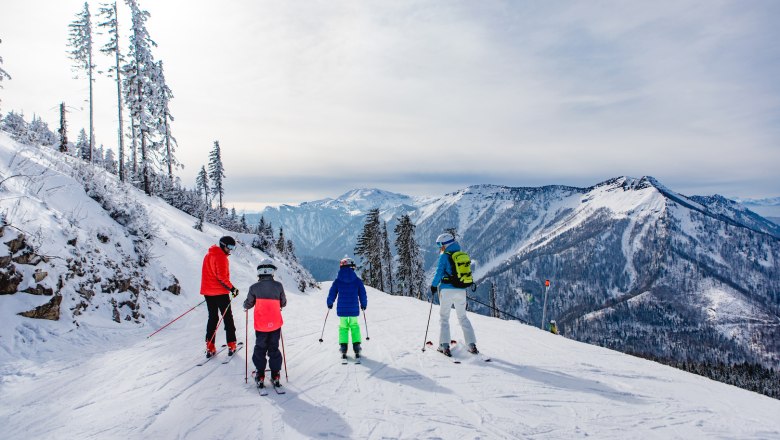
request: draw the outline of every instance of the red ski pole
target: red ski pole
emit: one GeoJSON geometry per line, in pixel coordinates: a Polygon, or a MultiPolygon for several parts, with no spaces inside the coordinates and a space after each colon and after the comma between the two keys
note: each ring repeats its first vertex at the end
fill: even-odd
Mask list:
{"type": "Polygon", "coordinates": [[[205,302],[205,299],[199,303],[176,318],[154,332],[148,336],[147,335],[147,339],[150,338],[168,326],[172,324],[179,319],[196,308],[197,307],[205,302]]]}
{"type": "Polygon", "coordinates": [[[280,330],[280,335],[282,346],[282,350],[283,356],[284,366],[286,381],[289,382],[289,379],[287,371],[286,361],[286,357],[284,345],[283,336],[281,329],[280,330]]]}
{"type": "MultiPolygon", "coordinates": [[[[245,309],[245,318],[246,322],[245,331],[245,344],[248,344],[248,309],[245,309]]],[[[245,383],[248,383],[248,361],[249,357],[245,354],[245,383]]]]}
{"type": "Polygon", "coordinates": [[[231,304],[233,298],[231,297],[225,311],[221,316],[219,321],[218,322],[211,339],[207,342],[212,343],[216,340],[215,339],[216,335],[219,329],[220,325],[223,320],[224,316],[227,314],[230,309],[231,304]]]}

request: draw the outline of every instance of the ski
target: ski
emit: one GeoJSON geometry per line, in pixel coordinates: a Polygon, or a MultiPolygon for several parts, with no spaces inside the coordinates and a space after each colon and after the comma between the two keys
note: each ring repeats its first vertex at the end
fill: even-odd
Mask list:
{"type": "Polygon", "coordinates": [[[268,392],[267,387],[266,387],[262,384],[258,386],[256,386],[256,387],[260,396],[267,396],[268,394],[268,392]]]}
{"type": "Polygon", "coordinates": [[[286,392],[287,391],[283,390],[281,384],[278,384],[274,382],[272,382],[273,387],[276,393],[282,395],[280,394],[285,394],[286,392]]]}
{"type": "Polygon", "coordinates": [[[355,364],[361,364],[362,362],[362,357],[360,355],[356,355],[354,361],[355,364]]]}
{"type": "Polygon", "coordinates": [[[238,342],[237,347],[233,354],[234,355],[230,355],[227,360],[223,361],[222,364],[226,364],[230,362],[235,356],[236,353],[241,350],[244,346],[243,342],[238,342]]]}
{"type": "Polygon", "coordinates": [[[202,366],[214,358],[219,354],[228,348],[227,347],[226,345],[223,345],[215,354],[210,357],[209,357],[197,364],[197,366],[202,366]]]}

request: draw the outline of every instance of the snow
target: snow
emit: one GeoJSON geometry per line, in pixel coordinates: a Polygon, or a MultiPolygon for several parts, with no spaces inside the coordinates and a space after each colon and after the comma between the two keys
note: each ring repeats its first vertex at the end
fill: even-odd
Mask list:
{"type": "MultiPolygon", "coordinates": [[[[0,423],[3,439],[85,438],[108,439],[308,439],[312,438],[401,439],[442,438],[683,438],[780,438],[780,401],[624,354],[570,340],[515,322],[470,314],[480,348],[493,362],[481,362],[456,345],[455,356],[464,362],[458,366],[431,348],[422,351],[430,304],[410,298],[396,297],[368,288],[369,305],[362,321],[365,359],[361,365],[341,365],[337,358],[337,318],[332,312],[326,322],[325,298],[331,283],[323,283],[320,289],[301,294],[288,268],[281,267],[277,274],[288,292],[283,338],[286,356],[287,394],[261,397],[246,380],[248,350],[241,350],[229,364],[223,365],[224,354],[200,368],[207,311],[202,305],[150,339],[147,335],[203,300],[198,293],[201,261],[207,248],[227,231],[206,224],[203,233],[192,229],[195,219],[132,189],[125,197],[141,202],[155,223],[157,237],[147,270],[158,284],[171,274],[181,282],[181,296],[156,291],[158,303],[147,304],[146,321],[115,323],[104,308],[83,313],[77,327],[68,319],[53,321],[25,319],[15,314],[49,299],[23,293],[0,296],[0,423]],[[324,343],[318,342],[324,325],[324,343]]],[[[25,196],[1,206],[13,220],[27,219],[27,228],[42,230],[48,254],[68,252],[64,241],[72,232],[89,236],[88,223],[111,232],[119,246],[111,257],[120,258],[121,247],[133,248],[116,224],[69,177],[56,171],[56,153],[24,149],[0,136],[0,173],[8,175],[11,157],[23,157],[48,169],[37,199],[31,191],[39,186],[7,181],[7,187],[25,196]]],[[[232,279],[244,296],[255,277],[254,267],[264,254],[242,245],[230,258],[232,279]]],[[[253,346],[251,315],[235,310],[238,338],[253,346]]],[[[438,306],[434,305],[427,340],[438,339],[438,306]]],[[[461,338],[460,329],[452,316],[453,337],[461,338]]],[[[217,344],[224,343],[224,332],[218,331],[217,344]]]]}

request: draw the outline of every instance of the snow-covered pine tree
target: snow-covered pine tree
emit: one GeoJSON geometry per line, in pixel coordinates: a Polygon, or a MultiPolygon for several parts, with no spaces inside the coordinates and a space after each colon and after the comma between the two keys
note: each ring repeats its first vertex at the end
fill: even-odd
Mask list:
{"type": "Polygon", "coordinates": [[[415,232],[416,226],[408,215],[402,215],[398,220],[394,230],[396,235],[395,244],[398,260],[396,276],[398,291],[401,295],[415,297],[419,299],[423,299],[424,283],[425,284],[422,254],[415,238],[415,232]]]}
{"type": "Polygon", "coordinates": [[[151,176],[152,158],[149,150],[154,144],[152,137],[159,128],[155,123],[154,117],[157,103],[154,103],[156,82],[154,78],[157,68],[152,55],[151,50],[156,44],[151,38],[146,28],[146,21],[150,15],[147,11],[141,10],[136,0],[125,0],[131,10],[132,24],[132,31],[130,39],[129,62],[122,68],[125,76],[125,89],[126,97],[132,119],[138,125],[133,127],[140,142],[140,162],[144,193],[151,195],[151,176]]]}
{"type": "Polygon", "coordinates": [[[382,254],[383,284],[382,291],[392,294],[394,293],[393,275],[392,277],[393,269],[393,260],[387,228],[387,223],[383,221],[382,230],[382,254]]]}
{"type": "Polygon", "coordinates": [[[297,257],[295,253],[295,247],[293,242],[291,239],[287,239],[286,244],[285,250],[289,259],[294,261],[298,261],[297,257]]]}
{"type": "Polygon", "coordinates": [[[24,142],[27,137],[28,124],[24,119],[23,113],[17,113],[12,110],[3,118],[1,127],[10,134],[13,139],[20,142],[24,142]]]}
{"type": "Polygon", "coordinates": [[[209,205],[209,184],[208,173],[203,165],[200,171],[196,178],[196,190],[199,195],[203,195],[204,204],[209,205]]]}
{"type": "Polygon", "coordinates": [[[60,127],[58,132],[60,140],[59,149],[60,153],[67,153],[68,149],[67,126],[65,104],[63,101],[60,105],[60,127]]]}
{"type": "Polygon", "coordinates": [[[27,144],[34,145],[53,146],[57,141],[57,136],[49,129],[48,124],[39,117],[34,114],[32,120],[28,127],[27,136],[27,144]]]}
{"type": "Polygon", "coordinates": [[[278,238],[276,242],[276,248],[280,255],[284,255],[285,254],[286,246],[286,242],[283,231],[283,227],[280,226],[279,230],[279,234],[278,238]]]}
{"type": "Polygon", "coordinates": [[[87,160],[89,149],[89,143],[85,129],[82,128],[77,139],[75,151],[75,154],[82,159],[87,160]]]}
{"type": "MultiPolygon", "coordinates": [[[[0,88],[2,88],[2,81],[5,79],[11,80],[11,77],[2,67],[3,60],[1,56],[0,57],[0,88]]],[[[2,42],[1,38],[0,40],[0,44],[2,42]]],[[[0,100],[1,104],[2,100],[0,100]]]]}
{"type": "Polygon", "coordinates": [[[171,134],[170,124],[174,119],[170,112],[169,104],[173,96],[172,92],[166,82],[163,69],[163,62],[159,61],[156,66],[154,78],[156,95],[154,100],[155,104],[155,119],[160,127],[159,131],[163,137],[164,151],[162,160],[163,164],[167,169],[167,175],[171,182],[174,178],[173,169],[181,167],[181,163],[177,160],[174,154],[177,144],[176,140],[171,134]]]}
{"type": "Polygon", "coordinates": [[[103,163],[104,168],[111,173],[115,175],[118,173],[117,167],[117,163],[115,154],[112,148],[108,148],[105,153],[105,157],[103,163]]]}
{"type": "Polygon", "coordinates": [[[119,45],[119,36],[117,2],[115,0],[112,4],[103,4],[99,10],[99,16],[102,17],[102,21],[98,23],[98,27],[106,29],[109,36],[109,41],[100,49],[102,53],[109,55],[114,55],[115,60],[115,64],[107,70],[109,77],[113,74],[116,80],[117,92],[118,126],[118,174],[121,181],[125,181],[125,177],[124,161],[125,163],[124,150],[123,115],[122,84],[120,64],[124,62],[119,45]]]}
{"type": "Polygon", "coordinates": [[[360,257],[361,262],[358,267],[361,272],[361,277],[366,284],[377,289],[382,289],[383,284],[382,257],[382,246],[383,242],[380,225],[379,213],[379,209],[373,209],[368,212],[364,226],[362,231],[358,237],[354,252],[356,257],[360,257]]]}
{"type": "Polygon", "coordinates": [[[214,141],[214,147],[209,155],[208,176],[212,185],[211,193],[218,197],[218,208],[221,216],[224,209],[223,201],[224,191],[223,181],[226,177],[221,157],[221,151],[219,141],[214,141]]]}
{"type": "Polygon", "coordinates": [[[89,4],[85,1],[83,10],[76,15],[76,19],[69,25],[70,29],[68,45],[73,49],[69,52],[71,58],[74,62],[74,68],[77,72],[82,71],[86,72],[89,83],[89,116],[90,120],[89,125],[90,130],[89,139],[89,149],[85,158],[88,161],[92,162],[92,153],[95,143],[94,135],[93,86],[94,81],[93,74],[95,66],[93,62],[93,45],[91,16],[89,10],[89,4]]]}

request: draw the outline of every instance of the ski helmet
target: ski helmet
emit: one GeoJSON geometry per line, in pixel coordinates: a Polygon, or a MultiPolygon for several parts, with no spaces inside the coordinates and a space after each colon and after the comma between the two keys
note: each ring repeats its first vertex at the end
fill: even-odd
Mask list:
{"type": "Polygon", "coordinates": [[[344,258],[340,260],[340,267],[349,267],[354,268],[356,265],[353,259],[346,256],[344,258]]]}
{"type": "Polygon", "coordinates": [[[440,247],[449,245],[451,243],[455,242],[455,239],[453,235],[449,233],[443,233],[438,236],[436,240],[436,244],[440,247]]]}
{"type": "Polygon", "coordinates": [[[272,260],[265,258],[267,259],[263,259],[257,267],[257,271],[258,275],[273,275],[277,267],[274,265],[272,260]]]}
{"type": "Polygon", "coordinates": [[[228,249],[229,250],[233,250],[236,246],[236,242],[234,238],[230,236],[224,236],[220,238],[219,243],[220,246],[228,249]]]}

